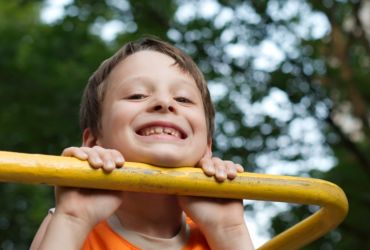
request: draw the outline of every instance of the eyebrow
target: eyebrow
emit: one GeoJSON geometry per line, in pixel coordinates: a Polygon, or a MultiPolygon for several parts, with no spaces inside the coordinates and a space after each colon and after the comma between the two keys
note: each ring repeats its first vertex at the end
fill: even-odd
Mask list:
{"type": "MultiPolygon", "coordinates": [[[[134,84],[138,82],[147,83],[156,83],[156,80],[153,79],[149,77],[137,75],[129,78],[127,78],[120,82],[120,84],[125,85],[126,83],[130,84],[134,84]]],[[[176,85],[179,84],[186,84],[186,85],[195,83],[194,84],[197,89],[196,83],[185,79],[183,77],[179,77],[175,79],[174,78],[172,82],[176,83],[176,85]]]]}

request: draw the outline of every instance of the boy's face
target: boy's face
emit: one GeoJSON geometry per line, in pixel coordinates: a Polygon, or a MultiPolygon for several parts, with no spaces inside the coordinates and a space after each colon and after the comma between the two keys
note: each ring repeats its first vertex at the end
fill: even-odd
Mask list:
{"type": "Polygon", "coordinates": [[[162,53],[147,50],[134,53],[118,64],[107,78],[108,84],[102,106],[101,133],[96,139],[88,129],[84,134],[84,145],[89,146],[99,145],[103,147],[115,149],[121,152],[127,161],[142,162],[155,165],[171,167],[186,166],[193,166],[206,154],[211,155],[211,142],[207,137],[206,119],[202,99],[199,91],[193,78],[188,74],[182,71],[175,63],[174,59],[162,53]]]}

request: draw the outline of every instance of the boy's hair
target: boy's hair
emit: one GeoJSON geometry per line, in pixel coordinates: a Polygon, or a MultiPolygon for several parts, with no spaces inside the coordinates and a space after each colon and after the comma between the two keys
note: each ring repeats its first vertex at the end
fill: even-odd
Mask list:
{"type": "Polygon", "coordinates": [[[135,41],[127,43],[111,57],[105,60],[93,74],[89,79],[83,94],[80,109],[80,125],[82,129],[90,128],[92,133],[96,136],[100,135],[101,125],[102,105],[107,87],[108,85],[106,79],[115,66],[128,57],[128,56],[140,51],[147,50],[156,51],[169,56],[175,60],[175,63],[179,68],[193,77],[201,95],[205,112],[208,134],[208,138],[211,139],[214,131],[214,117],[215,113],[208,88],[207,89],[207,84],[202,73],[192,59],[181,50],[167,43],[156,38],[145,38],[135,41]]]}

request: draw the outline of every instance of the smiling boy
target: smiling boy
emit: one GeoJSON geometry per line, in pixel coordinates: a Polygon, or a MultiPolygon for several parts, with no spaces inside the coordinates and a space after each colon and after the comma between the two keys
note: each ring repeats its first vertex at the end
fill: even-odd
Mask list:
{"type": "MultiPolygon", "coordinates": [[[[105,61],[89,80],[83,99],[81,109],[81,123],[83,130],[83,147],[66,149],[62,154],[88,160],[93,168],[103,168],[107,173],[123,165],[124,161],[141,162],[164,167],[201,166],[205,173],[221,181],[234,178],[242,169],[240,165],[214,158],[211,151],[214,113],[207,86],[202,74],[192,60],[178,49],[160,40],[149,38],[127,44],[111,58],[105,61]]],[[[243,214],[244,210],[241,201],[231,200],[174,196],[170,195],[79,189],[57,187],[56,192],[56,212],[47,216],[34,239],[31,249],[201,249],[253,249],[243,214]]]]}
{"type": "Polygon", "coordinates": [[[172,58],[155,51],[143,50],[132,55],[117,65],[108,77],[107,82],[112,83],[108,87],[102,107],[101,130],[102,137],[97,138],[87,130],[84,136],[87,146],[97,145],[115,149],[122,153],[126,160],[155,164],[161,166],[170,166],[174,167],[185,166],[194,166],[203,155],[211,153],[211,143],[208,139],[207,127],[202,98],[192,77],[176,67],[172,58]]]}

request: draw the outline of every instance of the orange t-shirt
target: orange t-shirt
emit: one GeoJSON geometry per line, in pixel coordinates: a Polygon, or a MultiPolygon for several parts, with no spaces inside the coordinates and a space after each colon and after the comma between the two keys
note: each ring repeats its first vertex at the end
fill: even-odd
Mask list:
{"type": "MultiPolygon", "coordinates": [[[[102,221],[101,223],[97,224],[89,234],[83,246],[82,250],[137,250],[141,249],[133,245],[121,236],[111,229],[106,221],[102,221]]],[[[198,227],[192,221],[187,219],[187,223],[190,227],[190,236],[185,246],[182,250],[211,250],[205,238],[198,227]]]]}

